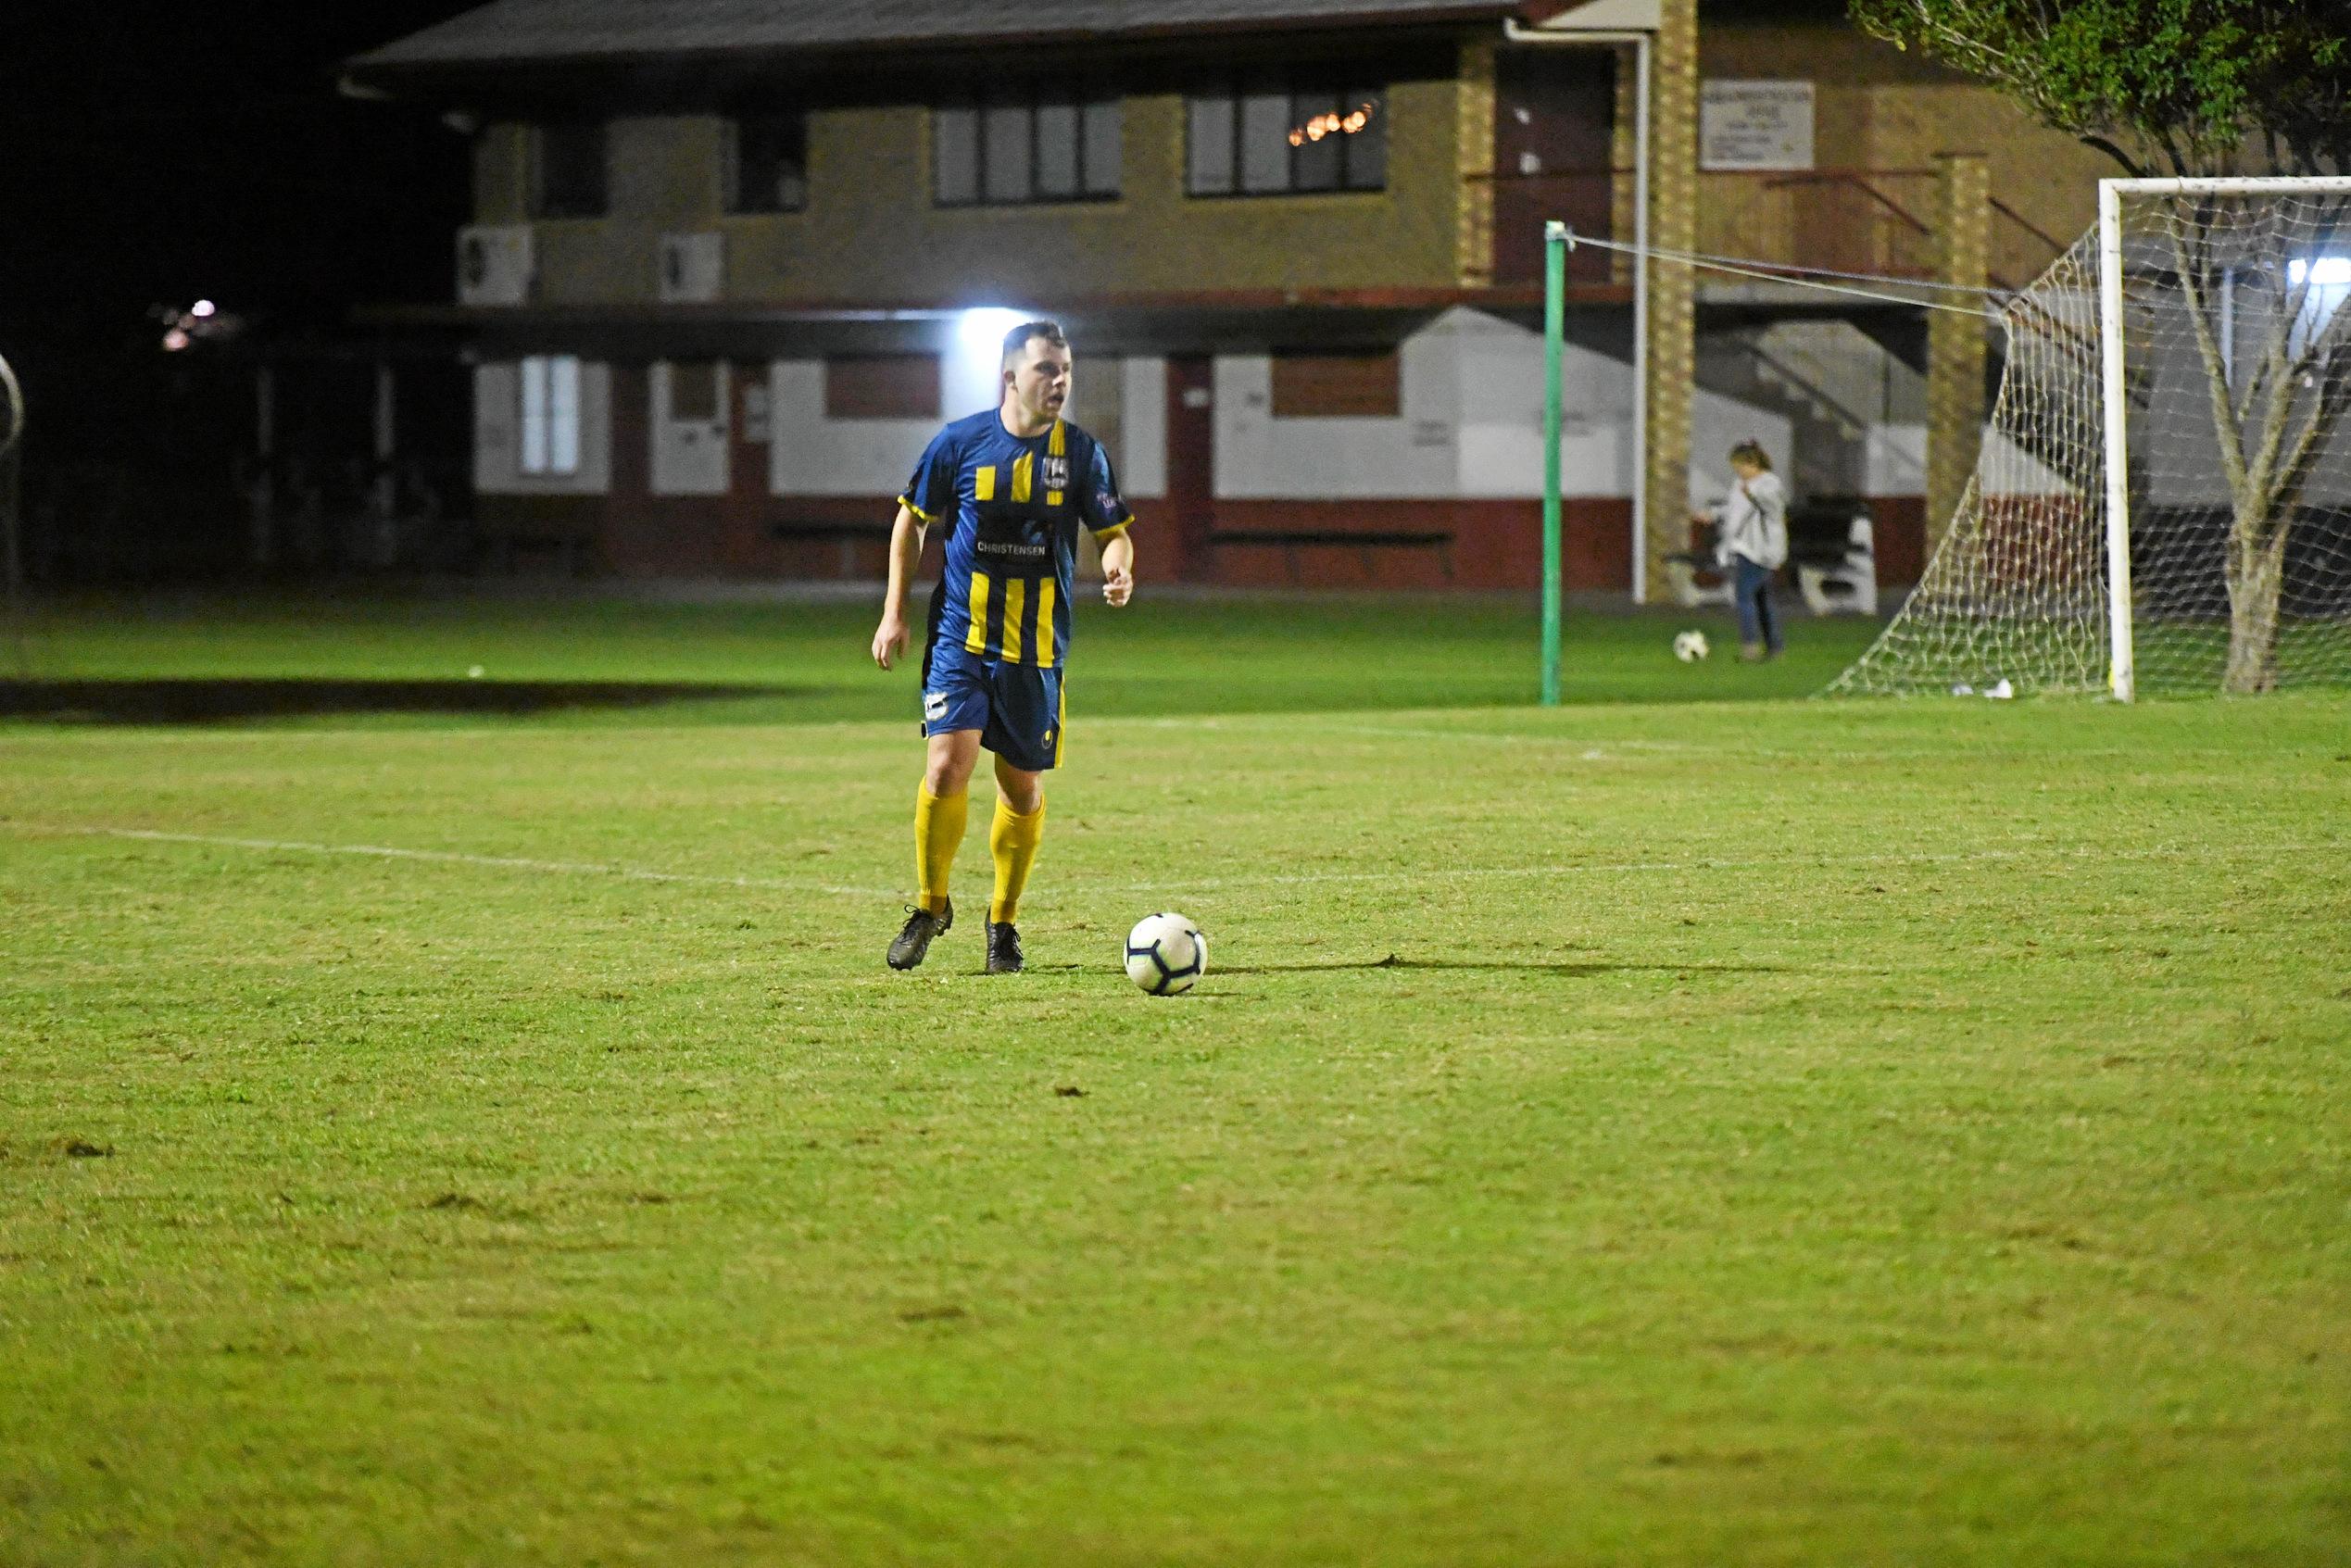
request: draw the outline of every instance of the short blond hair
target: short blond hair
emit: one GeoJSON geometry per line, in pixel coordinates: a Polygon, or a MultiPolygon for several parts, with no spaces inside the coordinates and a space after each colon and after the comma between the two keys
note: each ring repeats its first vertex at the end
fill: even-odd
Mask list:
{"type": "Polygon", "coordinates": [[[1773,468],[1768,456],[1760,443],[1752,437],[1740,442],[1729,450],[1729,460],[1735,464],[1744,464],[1767,471],[1773,468]]]}

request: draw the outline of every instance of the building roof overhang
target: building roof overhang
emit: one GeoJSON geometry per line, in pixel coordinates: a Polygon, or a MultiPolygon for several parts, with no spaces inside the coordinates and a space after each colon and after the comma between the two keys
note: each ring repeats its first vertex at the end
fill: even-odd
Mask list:
{"type": "Polygon", "coordinates": [[[727,65],[818,69],[852,60],[1022,47],[1116,46],[1201,41],[1254,34],[1330,33],[1356,40],[1368,33],[1464,25],[1540,24],[1579,8],[1576,0],[1070,0],[1042,11],[1029,0],[878,0],[849,6],[834,0],[495,0],[485,6],[347,60],[345,81],[356,92],[399,94],[493,81],[500,71],[566,75],[607,69],[727,65]]]}

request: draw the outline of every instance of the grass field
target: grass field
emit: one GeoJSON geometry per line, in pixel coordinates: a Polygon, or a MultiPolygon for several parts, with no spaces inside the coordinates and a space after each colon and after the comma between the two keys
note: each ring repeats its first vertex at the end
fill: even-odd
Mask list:
{"type": "MultiPolygon", "coordinates": [[[[1071,686],[1072,740],[1025,922],[1032,972],[986,978],[973,917],[911,976],[881,966],[911,876],[914,688],[863,661],[870,612],[853,604],[670,606],[459,599],[69,602],[42,608],[0,657],[18,663],[0,769],[0,1563],[2333,1563],[2351,1553],[2351,699],[2143,704],[1803,701],[1864,644],[1868,627],[1804,621],[1780,665],[1674,664],[1665,619],[1577,618],[1566,709],[1532,709],[1532,617],[1489,601],[1153,602],[1083,617],[1071,686]],[[1146,999],[1116,970],[1125,924],[1174,906],[1211,933],[1213,972],[1192,997],[1146,999]]],[[[975,906],[987,882],[984,784],[958,884],[975,906]]]]}

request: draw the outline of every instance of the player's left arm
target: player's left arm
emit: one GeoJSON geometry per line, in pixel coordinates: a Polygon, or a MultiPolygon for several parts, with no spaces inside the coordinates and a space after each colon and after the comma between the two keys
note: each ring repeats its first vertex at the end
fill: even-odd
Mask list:
{"type": "Polygon", "coordinates": [[[1107,603],[1113,607],[1123,606],[1128,602],[1134,588],[1134,566],[1135,551],[1130,529],[1122,528],[1100,546],[1100,559],[1104,576],[1103,593],[1107,603]]]}
{"type": "Polygon", "coordinates": [[[1086,487],[1085,520],[1098,544],[1104,576],[1103,596],[1112,607],[1126,605],[1134,588],[1134,547],[1131,535],[1133,515],[1122,498],[1106,453],[1096,443],[1090,460],[1090,482],[1086,487]]]}

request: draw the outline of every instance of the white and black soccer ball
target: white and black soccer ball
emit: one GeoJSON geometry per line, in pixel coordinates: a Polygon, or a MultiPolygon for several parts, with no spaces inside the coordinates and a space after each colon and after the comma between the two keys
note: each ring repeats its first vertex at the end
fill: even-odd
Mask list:
{"type": "Polygon", "coordinates": [[[1702,660],[1708,657],[1710,650],[1708,640],[1703,631],[1693,629],[1681,632],[1674,637],[1672,646],[1675,657],[1685,663],[1702,660]]]}
{"type": "Polygon", "coordinates": [[[1126,974],[1138,987],[1154,996],[1176,995],[1190,989],[1204,972],[1207,956],[1207,939],[1189,920],[1178,913],[1162,912],[1147,916],[1133,928],[1126,939],[1124,962],[1126,974]]]}

